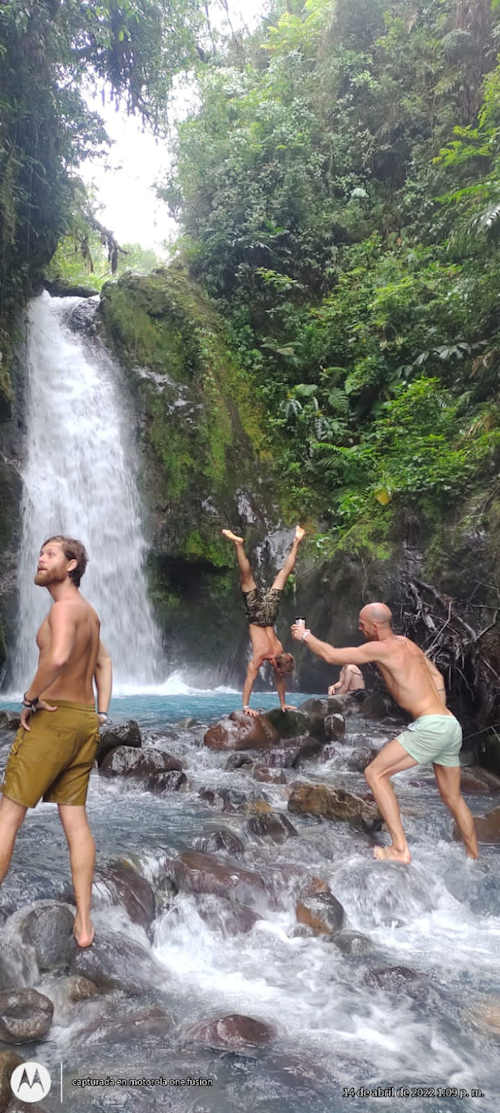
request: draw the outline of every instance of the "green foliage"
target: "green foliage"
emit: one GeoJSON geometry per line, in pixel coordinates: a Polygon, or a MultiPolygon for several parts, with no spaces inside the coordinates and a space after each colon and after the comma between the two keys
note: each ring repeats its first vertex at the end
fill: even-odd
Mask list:
{"type": "Polygon", "coordinates": [[[327,530],[322,536],[387,547],[393,508],[402,503],[445,511],[469,484],[489,482],[498,450],[496,391],[500,358],[498,253],[495,236],[500,223],[497,158],[500,123],[500,72],[495,62],[499,15],[487,0],[458,5],[452,0],[308,0],[275,17],[199,76],[200,107],[179,128],[176,166],[160,191],[184,226],[182,245],[193,271],[219,302],[227,318],[235,351],[267,416],[267,432],[287,487],[287,510],[320,516],[327,530]]]}

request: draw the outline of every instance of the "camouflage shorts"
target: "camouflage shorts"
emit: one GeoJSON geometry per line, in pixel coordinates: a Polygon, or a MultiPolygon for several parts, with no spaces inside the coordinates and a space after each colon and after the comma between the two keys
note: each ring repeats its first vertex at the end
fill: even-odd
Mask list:
{"type": "Polygon", "coordinates": [[[271,588],[263,589],[257,587],[246,592],[242,592],[243,596],[246,614],[248,623],[263,627],[270,627],[274,626],[277,616],[282,592],[278,589],[271,588]]]}

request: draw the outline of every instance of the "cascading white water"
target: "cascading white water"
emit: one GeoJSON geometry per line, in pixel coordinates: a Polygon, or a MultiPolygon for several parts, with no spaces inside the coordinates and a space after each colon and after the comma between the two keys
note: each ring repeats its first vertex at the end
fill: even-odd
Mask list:
{"type": "Polygon", "coordinates": [[[90,346],[79,333],[70,332],[65,320],[81,299],[51,297],[45,292],[30,304],[29,319],[26,415],[27,441],[22,512],[22,542],[18,573],[19,591],[18,635],[13,667],[12,686],[22,691],[32,678],[36,662],[35,632],[49,608],[50,598],[45,590],[33,585],[39,547],[49,535],[64,534],[80,539],[88,549],[89,563],[80,588],[101,616],[101,638],[113,657],[115,680],[128,686],[151,684],[163,674],[160,640],[148,601],[143,566],[145,546],[140,519],[136,480],[136,459],[119,387],[120,371],[97,341],[90,346]]]}

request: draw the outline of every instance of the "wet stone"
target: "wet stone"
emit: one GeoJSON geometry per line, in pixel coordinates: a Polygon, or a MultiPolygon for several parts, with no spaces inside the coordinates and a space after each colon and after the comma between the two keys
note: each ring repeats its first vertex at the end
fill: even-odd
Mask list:
{"type": "Polygon", "coordinates": [[[326,785],[295,782],[288,803],[288,811],[293,812],[310,814],[334,820],[347,821],[357,823],[368,823],[377,821],[378,815],[378,810],[375,805],[359,796],[341,789],[336,789],[326,785]]]}
{"type": "Polygon", "coordinates": [[[0,713],[0,730],[17,731],[20,725],[20,713],[11,711],[6,711],[2,710],[0,713]]]}
{"type": "Polygon", "coordinates": [[[269,838],[276,843],[282,843],[292,836],[297,836],[296,830],[286,816],[278,813],[269,813],[264,815],[251,817],[247,823],[247,827],[250,833],[262,838],[269,838]]]}
{"type": "Polygon", "coordinates": [[[186,1034],[188,1039],[198,1044],[215,1050],[239,1052],[269,1044],[275,1037],[276,1033],[274,1028],[268,1024],[246,1016],[235,1014],[231,1014],[214,1019],[202,1020],[190,1028],[186,1034]]]}
{"type": "Polygon", "coordinates": [[[157,750],[152,747],[138,749],[122,745],[118,749],[114,749],[105,756],[100,767],[101,773],[107,776],[123,776],[140,777],[172,771],[182,771],[182,761],[163,751],[157,750]]]}
{"type": "Polygon", "coordinates": [[[327,890],[304,896],[296,903],[296,914],[298,922],[307,926],[317,935],[332,935],[341,930],[344,922],[345,917],[344,908],[331,892],[327,890]]]}
{"type": "Polygon", "coordinates": [[[404,993],[414,998],[421,998],[428,989],[428,979],[422,974],[404,966],[396,965],[367,970],[363,980],[368,986],[381,989],[387,992],[397,994],[404,993]]]}
{"type": "Polygon", "coordinates": [[[108,989],[117,988],[130,995],[143,995],[145,985],[161,986],[167,976],[166,972],[154,959],[148,949],[122,932],[107,932],[100,928],[91,947],[83,949],[76,946],[70,967],[70,972],[88,978],[100,989],[108,989]]]}
{"type": "Polygon", "coordinates": [[[21,989],[23,990],[0,992],[0,1039],[9,1044],[21,1044],[41,1040],[46,1036],[51,1026],[53,1013],[53,1004],[47,997],[32,989],[21,989]]]}
{"type": "Polygon", "coordinates": [[[277,784],[286,784],[287,780],[286,775],[282,769],[275,769],[261,765],[254,765],[252,774],[255,780],[266,783],[277,784]]]}
{"type": "Polygon", "coordinates": [[[265,884],[263,878],[256,872],[243,869],[235,864],[221,861],[214,856],[194,851],[187,851],[182,854],[175,864],[175,877],[179,890],[191,892],[212,894],[235,900],[241,904],[246,904],[265,893],[265,884]]]}
{"type": "Polygon", "coordinates": [[[213,750],[231,751],[254,749],[270,749],[279,739],[279,732],[268,720],[267,716],[261,715],[257,718],[251,717],[242,712],[237,711],[224,718],[208,730],[204,736],[204,745],[213,750]]]}
{"type": "Polygon", "coordinates": [[[121,903],[125,908],[132,922],[139,924],[147,931],[151,926],[156,914],[155,899],[153,888],[147,879],[143,876],[126,860],[112,863],[109,867],[98,871],[97,878],[103,882],[113,899],[113,903],[121,903]]]}
{"type": "Polygon", "coordinates": [[[182,771],[172,770],[171,771],[156,773],[151,775],[146,779],[145,786],[148,790],[157,794],[164,794],[175,791],[181,791],[187,787],[187,777],[182,771]]]}
{"type": "Polygon", "coordinates": [[[38,978],[38,970],[34,950],[25,947],[18,939],[12,938],[5,939],[5,935],[2,940],[2,946],[0,952],[0,991],[3,990],[23,988],[33,984],[38,978]]]}
{"type": "MultiPolygon", "coordinates": [[[[481,816],[475,816],[474,820],[478,842],[483,844],[494,845],[500,844],[500,806],[485,815],[481,816]]],[[[461,841],[461,835],[455,822],[453,828],[453,838],[457,841],[461,841]]]]}
{"type": "Polygon", "coordinates": [[[225,771],[233,771],[243,767],[252,765],[252,757],[244,753],[235,752],[230,755],[224,767],[225,771]]]}
{"type": "Polygon", "coordinates": [[[328,714],[324,720],[324,730],[327,740],[339,740],[345,737],[345,721],[343,715],[338,713],[328,714]]]}
{"type": "Polygon", "coordinates": [[[222,827],[203,834],[194,840],[194,848],[200,852],[209,854],[221,850],[229,854],[235,855],[242,854],[245,848],[241,838],[228,828],[222,827]]]}
{"type": "Polygon", "coordinates": [[[141,748],[142,744],[142,739],[140,729],[137,722],[133,720],[130,720],[126,723],[111,727],[106,727],[101,731],[98,745],[96,758],[98,766],[100,767],[104,759],[109,752],[118,747],[124,746],[130,748],[141,748]]]}
{"type": "Polygon", "coordinates": [[[222,897],[207,894],[197,897],[197,907],[200,917],[207,923],[211,930],[219,932],[223,937],[245,934],[251,931],[260,918],[258,914],[251,909],[235,901],[231,902],[222,897]]]}
{"type": "Polygon", "coordinates": [[[64,903],[40,901],[20,919],[19,930],[22,942],[33,945],[39,969],[43,971],[66,965],[69,961],[73,948],[73,929],[75,910],[64,903]]]}
{"type": "Polygon", "coordinates": [[[342,931],[334,936],[332,941],[337,948],[344,954],[357,956],[366,954],[374,950],[373,944],[369,938],[362,933],[347,931],[342,931]]]}

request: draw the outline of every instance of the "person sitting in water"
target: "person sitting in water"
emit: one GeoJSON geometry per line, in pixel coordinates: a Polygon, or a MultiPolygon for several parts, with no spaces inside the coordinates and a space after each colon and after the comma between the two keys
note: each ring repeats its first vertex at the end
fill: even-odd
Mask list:
{"type": "Polygon", "coordinates": [[[365,689],[365,684],[362,672],[356,665],[350,663],[343,666],[340,673],[339,680],[328,687],[328,696],[339,695],[344,695],[365,689]]]}
{"type": "Polygon", "coordinates": [[[252,649],[252,656],[248,666],[243,692],[243,711],[256,718],[259,713],[249,707],[250,696],[261,665],[267,660],[271,662],[282,711],[296,709],[286,705],[286,676],[293,672],[295,663],[293,655],[285,652],[274,628],[282,592],[287,580],[295,565],[298,548],[305,535],[305,530],[297,525],[291,550],[283,566],[276,576],[271,587],[266,589],[257,587],[249,561],[244,549],[244,540],[229,529],[222,530],[222,534],[235,545],[236,553],[240,574],[240,584],[244,602],[252,649]]]}

